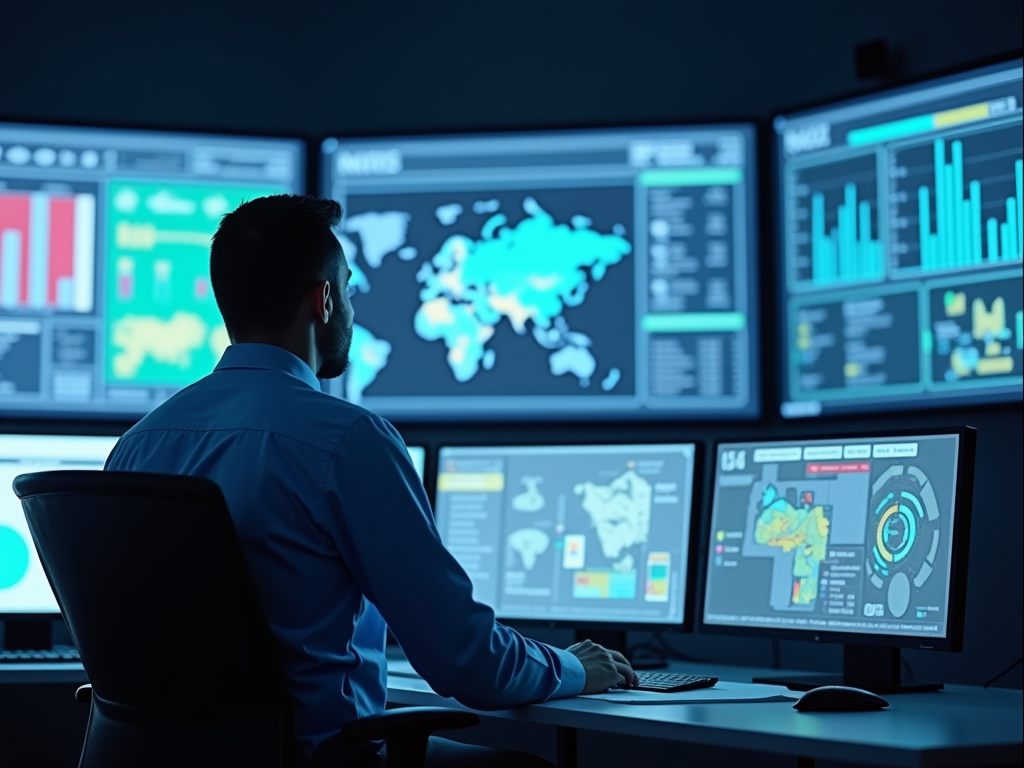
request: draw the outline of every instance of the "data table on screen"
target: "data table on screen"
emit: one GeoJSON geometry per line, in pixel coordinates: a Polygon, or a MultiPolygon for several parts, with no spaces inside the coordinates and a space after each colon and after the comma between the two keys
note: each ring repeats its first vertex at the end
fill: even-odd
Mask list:
{"type": "Polygon", "coordinates": [[[1021,299],[1022,249],[1022,69],[1018,60],[776,118],[782,274],[778,302],[784,335],[782,414],[790,418],[832,412],[1020,400],[1024,371],[1021,299]]]}
{"type": "Polygon", "coordinates": [[[736,125],[368,139],[327,139],[322,147],[322,191],[343,203],[346,217],[337,234],[353,272],[355,323],[350,368],[344,379],[325,385],[326,390],[397,419],[546,416],[565,418],[663,416],[667,413],[741,418],[756,415],[756,336],[749,321],[756,311],[756,168],[752,126],[736,125]]]}
{"type": "Polygon", "coordinates": [[[97,417],[137,417],[210,371],[229,342],[209,278],[209,244],[222,216],[245,200],[269,194],[304,191],[304,145],[298,140],[0,123],[0,414],[97,417]]]}

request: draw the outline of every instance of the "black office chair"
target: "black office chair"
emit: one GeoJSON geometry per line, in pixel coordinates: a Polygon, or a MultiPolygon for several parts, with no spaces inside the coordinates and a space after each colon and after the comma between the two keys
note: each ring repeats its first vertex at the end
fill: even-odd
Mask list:
{"type": "MultiPolygon", "coordinates": [[[[140,473],[77,471],[52,471],[19,476],[13,482],[42,562],[91,684],[78,689],[78,700],[91,702],[89,724],[79,766],[83,768],[183,768],[187,766],[283,768],[295,762],[292,708],[279,658],[223,495],[213,482],[200,478],[140,473]]],[[[388,742],[388,768],[422,765],[429,735],[434,731],[469,727],[480,721],[474,713],[444,708],[396,709],[347,724],[313,756],[317,768],[335,765],[343,745],[383,739],[388,742]]]]}

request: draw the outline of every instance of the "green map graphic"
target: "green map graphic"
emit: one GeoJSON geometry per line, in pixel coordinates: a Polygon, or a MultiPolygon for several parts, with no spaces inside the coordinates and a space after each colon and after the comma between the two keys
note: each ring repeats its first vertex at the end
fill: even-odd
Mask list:
{"type": "Polygon", "coordinates": [[[811,605],[818,596],[820,562],[825,558],[830,528],[830,522],[822,505],[815,505],[812,498],[805,498],[799,506],[795,506],[780,495],[772,484],[764,490],[761,502],[762,511],[755,526],[755,539],[758,544],[779,547],[786,553],[794,551],[791,603],[795,605],[811,605]]]}
{"type": "Polygon", "coordinates": [[[175,387],[187,386],[212,370],[229,342],[209,281],[209,244],[222,216],[246,200],[289,191],[280,187],[154,183],[121,180],[112,182],[108,187],[106,344],[107,350],[106,376],[109,383],[175,387]]]}

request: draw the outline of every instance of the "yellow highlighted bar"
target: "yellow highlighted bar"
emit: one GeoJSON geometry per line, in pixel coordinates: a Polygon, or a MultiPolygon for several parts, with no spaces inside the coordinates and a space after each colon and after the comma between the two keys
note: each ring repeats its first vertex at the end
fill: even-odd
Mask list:
{"type": "Polygon", "coordinates": [[[504,473],[461,473],[443,472],[438,475],[437,490],[441,492],[500,492],[504,490],[504,473]]]}
{"type": "Polygon", "coordinates": [[[1009,356],[1002,357],[982,358],[977,362],[977,374],[981,376],[1007,374],[1013,372],[1014,362],[1013,358],[1009,356]]]}
{"type": "Polygon", "coordinates": [[[933,123],[935,128],[941,128],[987,118],[990,116],[989,103],[988,102],[935,113],[933,117],[933,123]]]}

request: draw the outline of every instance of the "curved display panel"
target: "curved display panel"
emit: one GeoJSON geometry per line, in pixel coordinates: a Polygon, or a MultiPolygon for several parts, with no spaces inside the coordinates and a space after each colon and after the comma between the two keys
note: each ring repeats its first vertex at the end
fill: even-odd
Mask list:
{"type": "Polygon", "coordinates": [[[1022,315],[1022,68],[1020,60],[774,119],[780,203],[780,307],[782,314],[783,415],[787,417],[1021,399],[1024,374],[1022,315]]]}
{"type": "Polygon", "coordinates": [[[77,416],[99,418],[138,417],[212,370],[229,341],[209,281],[209,242],[222,216],[247,199],[269,194],[305,192],[305,145],[299,140],[0,123],[0,412],[15,415],[77,416]]]}
{"type": "Polygon", "coordinates": [[[325,140],[322,153],[322,193],[341,201],[347,214],[338,235],[354,273],[356,319],[350,369],[343,380],[324,384],[329,391],[395,419],[560,417],[575,418],[753,417],[758,415],[756,341],[750,319],[756,317],[756,174],[754,126],[732,125],[325,140]]]}

